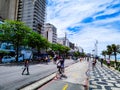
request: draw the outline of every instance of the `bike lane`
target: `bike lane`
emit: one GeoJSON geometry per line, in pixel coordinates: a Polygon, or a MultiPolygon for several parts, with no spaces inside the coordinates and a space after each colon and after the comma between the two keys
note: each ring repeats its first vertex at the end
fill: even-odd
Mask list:
{"type": "Polygon", "coordinates": [[[74,64],[70,66],[65,69],[65,75],[67,76],[60,79],[55,77],[53,80],[39,88],[36,90],[83,90],[86,88],[84,87],[87,82],[86,81],[87,77],[88,78],[86,74],[86,71],[87,73],[89,63],[86,61],[81,61],[83,62],[79,62],[74,64]]]}

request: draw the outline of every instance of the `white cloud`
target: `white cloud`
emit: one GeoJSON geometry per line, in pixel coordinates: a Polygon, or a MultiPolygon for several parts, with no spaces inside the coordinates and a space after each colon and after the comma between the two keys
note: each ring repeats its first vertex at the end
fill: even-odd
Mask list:
{"type": "Polygon", "coordinates": [[[100,51],[104,49],[105,49],[106,45],[108,45],[112,43],[120,44],[118,43],[120,43],[119,39],[120,40],[119,34],[120,35],[117,31],[113,30],[111,30],[103,28],[97,28],[99,29],[95,28],[88,27],[86,28],[85,28],[81,31],[70,38],[70,40],[74,42],[75,43],[80,43],[78,44],[86,50],[84,51],[90,52],[94,49],[94,45],[97,39],[98,41],[98,43],[99,47],[98,45],[99,51],[100,51]]]}
{"type": "Polygon", "coordinates": [[[109,25],[103,26],[104,24],[111,23],[115,21],[120,21],[120,16],[117,17],[100,20],[95,21],[90,23],[80,23],[82,20],[88,17],[92,17],[94,20],[98,15],[93,15],[96,13],[102,11],[104,11],[104,13],[99,14],[99,15],[110,14],[118,11],[116,10],[118,9],[108,9],[107,11],[106,7],[110,5],[111,3],[115,3],[114,4],[119,2],[119,0],[115,0],[116,1],[112,2],[113,0],[50,0],[48,1],[52,1],[55,3],[50,3],[52,4],[48,6],[47,11],[47,22],[48,22],[56,26],[58,34],[58,37],[62,37],[66,34],[63,33],[67,32],[69,34],[74,34],[69,37],[70,41],[75,43],[76,44],[82,46],[85,51],[90,52],[94,49],[94,46],[95,40],[98,40],[99,43],[98,44],[99,50],[97,51],[102,52],[100,51],[106,48],[106,45],[114,43],[116,44],[120,44],[120,32],[117,32],[120,30],[115,29],[114,26],[109,25]],[[68,31],[67,28],[70,27],[74,27],[76,26],[80,26],[84,27],[80,29],[77,33],[72,31],[68,31]]]}

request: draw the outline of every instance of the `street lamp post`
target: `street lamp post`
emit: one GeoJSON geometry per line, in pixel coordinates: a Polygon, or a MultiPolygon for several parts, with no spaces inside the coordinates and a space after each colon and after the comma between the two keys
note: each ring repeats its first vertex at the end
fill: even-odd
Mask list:
{"type": "Polygon", "coordinates": [[[96,39],[95,46],[95,57],[98,56],[98,41],[96,39]]]}

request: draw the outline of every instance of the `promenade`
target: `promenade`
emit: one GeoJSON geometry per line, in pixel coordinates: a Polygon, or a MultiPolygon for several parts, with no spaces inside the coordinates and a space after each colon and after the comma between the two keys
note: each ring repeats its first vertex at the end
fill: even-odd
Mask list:
{"type": "Polygon", "coordinates": [[[91,63],[91,61],[89,67],[90,71],[89,84],[89,90],[120,90],[120,72],[119,72],[115,70],[113,70],[109,68],[105,65],[102,66],[104,67],[101,67],[100,62],[97,62],[96,66],[93,71],[91,63]]]}

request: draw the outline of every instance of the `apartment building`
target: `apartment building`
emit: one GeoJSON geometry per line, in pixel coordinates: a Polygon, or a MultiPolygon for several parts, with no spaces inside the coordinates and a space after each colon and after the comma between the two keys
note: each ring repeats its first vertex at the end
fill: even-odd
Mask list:
{"type": "Polygon", "coordinates": [[[48,0],[0,0],[0,16],[3,20],[4,19],[19,20],[22,21],[31,28],[35,31],[41,34],[43,34],[44,30],[43,32],[44,29],[43,28],[45,20],[46,14],[46,1],[48,0]]]}
{"type": "Polygon", "coordinates": [[[20,0],[0,0],[0,18],[5,19],[17,20],[17,15],[18,5],[18,1],[20,0]]]}

